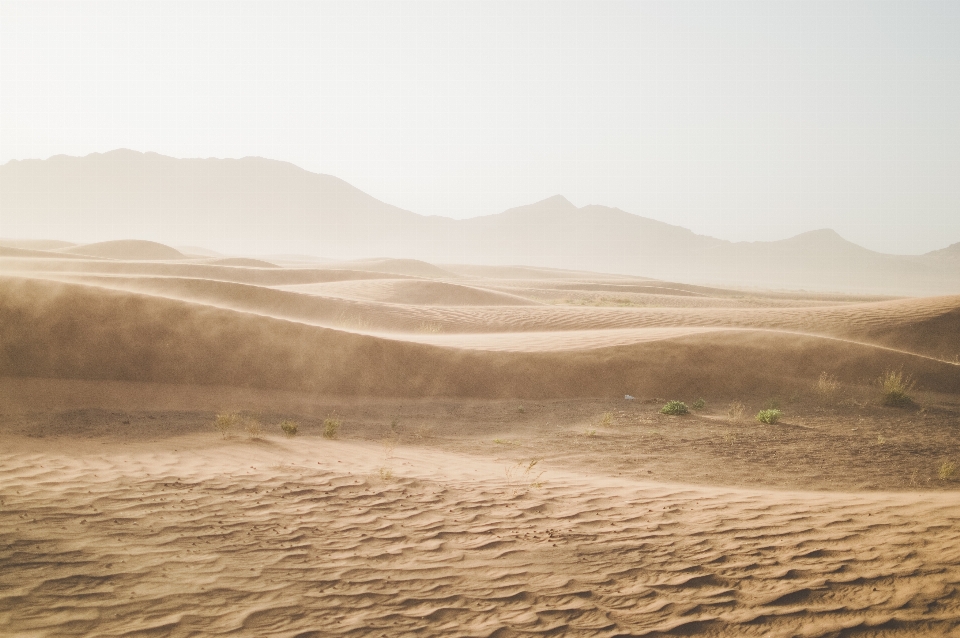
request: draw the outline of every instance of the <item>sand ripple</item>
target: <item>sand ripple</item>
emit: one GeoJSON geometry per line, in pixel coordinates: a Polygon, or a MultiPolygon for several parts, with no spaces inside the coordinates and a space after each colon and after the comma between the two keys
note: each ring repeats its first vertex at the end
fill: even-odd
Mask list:
{"type": "Polygon", "coordinates": [[[0,455],[0,633],[28,636],[216,635],[301,636],[360,635],[504,636],[558,634],[578,636],[741,635],[942,635],[960,625],[960,497],[953,494],[826,494],[730,490],[587,478],[549,467],[539,488],[494,461],[424,451],[400,450],[390,461],[395,476],[384,481],[375,470],[385,461],[375,446],[340,442],[280,442],[213,444],[201,437],[160,442],[155,449],[89,442],[71,454],[51,454],[25,444],[0,455]]]}

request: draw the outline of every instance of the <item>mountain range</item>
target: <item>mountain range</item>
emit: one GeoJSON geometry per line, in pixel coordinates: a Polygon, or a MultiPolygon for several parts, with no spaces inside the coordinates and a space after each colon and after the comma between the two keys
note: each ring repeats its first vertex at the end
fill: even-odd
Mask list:
{"type": "Polygon", "coordinates": [[[147,239],[178,245],[194,245],[234,254],[299,253],[334,259],[377,257],[415,258],[436,263],[523,265],[617,273],[716,285],[903,295],[960,294],[960,243],[920,256],[889,255],[868,250],[827,229],[811,231],[785,240],[762,242],[729,242],[604,205],[575,206],[560,195],[500,213],[462,220],[417,214],[378,200],[335,176],[313,173],[286,162],[251,157],[239,159],[182,159],[122,149],[83,157],[55,156],[45,160],[13,160],[0,167],[0,236],[89,241],[129,238],[147,239]]]}

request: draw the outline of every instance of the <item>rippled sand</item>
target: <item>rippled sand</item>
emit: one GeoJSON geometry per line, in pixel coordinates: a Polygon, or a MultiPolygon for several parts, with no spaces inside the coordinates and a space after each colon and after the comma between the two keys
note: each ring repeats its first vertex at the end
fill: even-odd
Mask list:
{"type": "Polygon", "coordinates": [[[80,441],[69,452],[53,453],[37,441],[15,444],[2,452],[0,625],[8,635],[66,636],[172,635],[583,635],[909,635],[949,633],[960,621],[960,497],[953,493],[811,493],[709,488],[620,480],[425,450],[326,440],[219,441],[207,434],[150,444],[80,441]]]}

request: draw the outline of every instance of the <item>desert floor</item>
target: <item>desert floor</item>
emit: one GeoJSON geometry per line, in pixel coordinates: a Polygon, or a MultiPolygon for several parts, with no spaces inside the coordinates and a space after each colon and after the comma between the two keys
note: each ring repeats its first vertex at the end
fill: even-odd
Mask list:
{"type": "Polygon", "coordinates": [[[713,289],[634,278],[516,268],[442,266],[397,260],[314,265],[192,259],[147,262],[127,253],[81,258],[39,250],[0,258],[0,634],[15,636],[428,636],[659,636],[902,636],[960,634],[960,472],[950,469],[960,462],[960,297],[889,299],[713,289]],[[889,370],[902,371],[917,382],[905,407],[883,407],[876,379],[889,370]],[[705,401],[683,417],[659,413],[666,400],[705,401]],[[764,426],[753,415],[770,406],[782,410],[781,422],[764,426]],[[238,415],[229,431],[214,429],[217,414],[238,415]],[[297,421],[298,435],[285,437],[278,424],[297,421]],[[323,436],[331,419],[340,423],[333,439],[323,436]]]}

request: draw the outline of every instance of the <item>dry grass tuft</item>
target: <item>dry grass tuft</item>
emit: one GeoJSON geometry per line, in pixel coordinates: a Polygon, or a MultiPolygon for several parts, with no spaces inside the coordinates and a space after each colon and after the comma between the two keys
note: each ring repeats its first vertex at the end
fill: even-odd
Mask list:
{"type": "Polygon", "coordinates": [[[254,417],[248,417],[245,421],[245,429],[250,439],[255,440],[262,438],[263,432],[263,427],[260,421],[254,417]]]}
{"type": "Polygon", "coordinates": [[[940,480],[945,481],[951,478],[954,474],[956,470],[956,464],[952,462],[948,461],[944,461],[938,468],[938,476],[940,480]]]}
{"type": "Polygon", "coordinates": [[[289,420],[285,420],[280,422],[279,426],[285,435],[289,437],[293,437],[298,434],[299,426],[297,422],[289,420]]]}
{"type": "Polygon", "coordinates": [[[336,418],[325,418],[323,425],[322,437],[329,439],[337,439],[341,425],[341,421],[336,418]]]}
{"type": "Polygon", "coordinates": [[[728,418],[733,421],[737,422],[741,421],[744,415],[746,409],[744,404],[740,402],[734,402],[730,404],[727,412],[728,418]]]}
{"type": "Polygon", "coordinates": [[[888,370],[877,380],[881,390],[881,401],[882,405],[890,407],[908,407],[915,404],[914,400],[909,396],[909,392],[913,389],[915,382],[909,375],[905,375],[902,370],[888,370]]]}
{"type": "Polygon", "coordinates": [[[815,388],[816,392],[821,399],[828,400],[833,399],[836,395],[840,387],[840,383],[836,377],[824,371],[820,374],[815,388]]]}
{"type": "Polygon", "coordinates": [[[238,426],[241,421],[240,414],[233,412],[218,413],[215,418],[214,425],[215,429],[219,432],[224,439],[228,438],[234,429],[238,426]]]}

